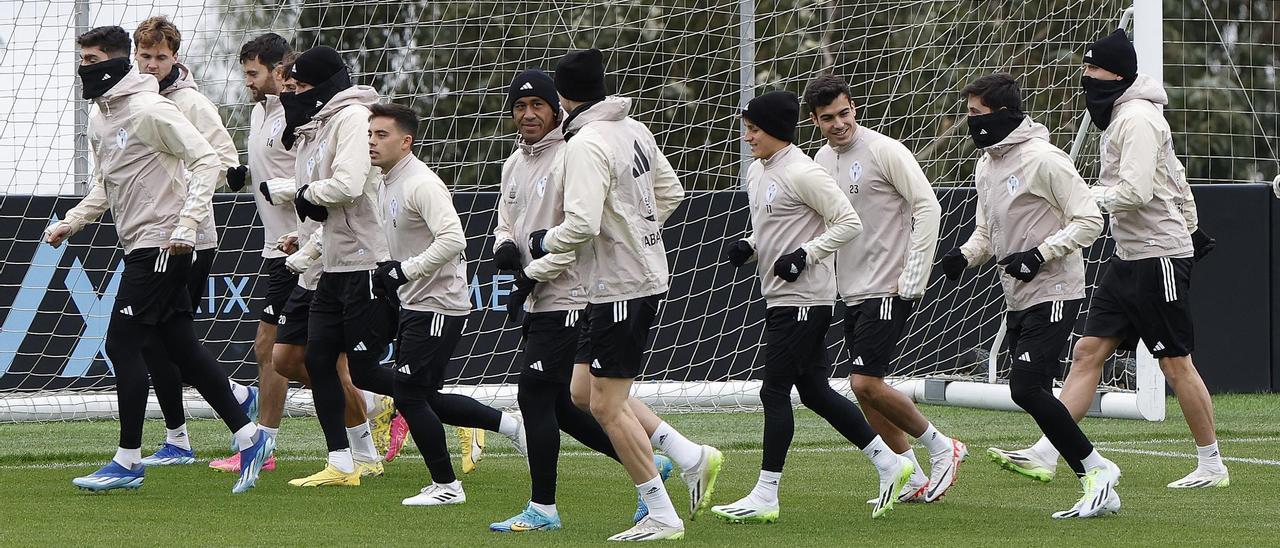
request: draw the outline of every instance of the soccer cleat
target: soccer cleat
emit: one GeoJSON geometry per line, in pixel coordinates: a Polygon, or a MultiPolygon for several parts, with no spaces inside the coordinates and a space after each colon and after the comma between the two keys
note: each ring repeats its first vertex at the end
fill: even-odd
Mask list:
{"type": "Polygon", "coordinates": [[[391,422],[389,444],[387,451],[384,458],[385,462],[392,462],[398,456],[404,445],[409,435],[409,430],[407,422],[400,413],[397,413],[391,422]]]}
{"type": "Polygon", "coordinates": [[[560,530],[562,526],[559,516],[549,516],[529,504],[523,512],[504,521],[490,524],[489,529],[495,532],[523,532],[560,530]]]}
{"type": "MultiPolygon", "coordinates": [[[[654,463],[660,478],[664,482],[668,479],[673,468],[673,463],[670,458],[659,454],[654,454],[654,463]]],[[[641,496],[637,495],[637,506],[636,511],[633,517],[633,523],[638,523],[648,515],[649,509],[641,496]]]]}
{"type": "MultiPolygon", "coordinates": [[[[249,393],[248,397],[244,402],[240,403],[241,408],[249,418],[249,421],[256,423],[259,415],[259,400],[258,398],[259,392],[258,388],[251,386],[246,386],[249,393]]],[[[229,444],[231,452],[235,453],[240,452],[233,433],[232,432],[229,444]]]]}
{"type": "Polygon", "coordinates": [[[642,541],[675,540],[683,538],[684,534],[684,528],[683,523],[677,526],[664,524],[653,517],[649,516],[628,530],[609,537],[607,541],[628,541],[635,542],[642,541]]]}
{"type": "Polygon", "coordinates": [[[513,415],[518,423],[518,428],[516,433],[507,437],[512,443],[515,449],[520,456],[527,458],[527,442],[523,416],[518,412],[513,415]]]}
{"type": "MultiPolygon", "coordinates": [[[[222,472],[234,473],[238,474],[241,470],[240,461],[240,454],[236,453],[228,457],[211,461],[209,467],[222,472]]],[[[273,454],[262,466],[262,471],[270,471],[275,470],[276,462],[273,454]]]]}
{"type": "Polygon", "coordinates": [[[1108,460],[1106,466],[1089,470],[1081,479],[1083,493],[1081,497],[1071,509],[1053,513],[1052,517],[1056,519],[1085,518],[1101,516],[1118,512],[1120,505],[1120,498],[1114,489],[1120,477],[1120,469],[1112,462],[1108,460]]]}
{"type": "Polygon", "coordinates": [[[1195,470],[1183,478],[1168,484],[1168,488],[1182,489],[1197,488],[1226,487],[1230,485],[1229,475],[1227,470],[1224,466],[1220,471],[1207,470],[1198,466],[1195,470]]]}
{"type": "Polygon", "coordinates": [[[375,398],[377,404],[375,408],[377,412],[372,414],[369,421],[374,444],[377,454],[385,455],[390,451],[391,425],[396,414],[392,398],[380,395],[375,398]]]}
{"type": "Polygon", "coordinates": [[[779,509],[778,505],[768,506],[753,502],[749,496],[727,505],[720,505],[711,507],[711,513],[717,517],[730,523],[775,523],[779,516],[779,509]]]}
{"type": "Polygon", "coordinates": [[[900,493],[903,487],[909,480],[915,469],[914,463],[909,458],[898,456],[898,465],[887,471],[880,471],[880,486],[878,499],[873,508],[872,519],[879,518],[891,511],[897,498],[896,494],[900,493]]]}
{"type": "Polygon", "coordinates": [[[189,449],[184,449],[172,444],[166,442],[161,444],[157,451],[141,460],[142,466],[156,466],[185,465],[195,463],[195,459],[193,451],[189,449]]]}
{"type": "Polygon", "coordinates": [[[708,445],[702,445],[702,457],[697,465],[687,470],[682,471],[681,476],[688,488],[690,496],[690,520],[696,520],[697,516],[710,505],[716,482],[723,463],[723,455],[719,450],[708,445]]]}
{"type": "Polygon", "coordinates": [[[967,457],[968,453],[966,444],[952,438],[952,446],[951,450],[937,457],[931,457],[931,465],[929,486],[925,493],[924,502],[929,503],[939,501],[955,483],[960,465],[967,457]]]}
{"type": "Polygon", "coordinates": [[[275,446],[274,438],[259,430],[256,441],[250,446],[239,452],[241,466],[240,477],[233,487],[232,493],[243,493],[254,487],[259,474],[267,461],[272,458],[275,446]]]}
{"type": "Polygon", "coordinates": [[[125,468],[114,460],[110,460],[106,465],[89,475],[78,477],[72,480],[73,485],[82,489],[97,492],[119,489],[138,489],[143,484],[145,467],[140,464],[130,468],[125,468]]]}
{"type": "Polygon", "coordinates": [[[384,468],[383,463],[379,461],[365,462],[356,461],[355,464],[357,470],[362,478],[367,477],[381,477],[384,473],[384,468]]]}
{"type": "Polygon", "coordinates": [[[306,477],[294,479],[287,482],[291,485],[299,487],[340,486],[360,486],[360,475],[357,470],[350,473],[343,472],[330,465],[326,465],[324,469],[317,473],[306,477]]]}
{"type": "MultiPolygon", "coordinates": [[[[898,503],[921,503],[925,502],[925,493],[929,485],[929,481],[927,477],[917,480],[918,475],[913,472],[911,477],[899,493],[897,500],[898,503]]],[[[878,502],[878,498],[873,498],[866,501],[867,505],[873,505],[878,502]]]]}
{"type": "Polygon", "coordinates": [[[460,504],[466,502],[466,497],[460,482],[455,482],[456,488],[449,485],[433,483],[421,489],[419,494],[402,500],[402,505],[409,506],[431,506],[460,504]]]}
{"type": "Polygon", "coordinates": [[[463,474],[469,474],[476,469],[483,456],[483,452],[485,445],[485,430],[476,428],[458,427],[457,431],[459,439],[459,444],[462,453],[461,457],[462,469],[463,474]]]}
{"type": "Polygon", "coordinates": [[[991,460],[1005,469],[1026,477],[1043,482],[1050,482],[1055,474],[1057,463],[1047,461],[1041,457],[1034,451],[1030,449],[1007,451],[992,447],[987,450],[987,454],[991,460]]]}

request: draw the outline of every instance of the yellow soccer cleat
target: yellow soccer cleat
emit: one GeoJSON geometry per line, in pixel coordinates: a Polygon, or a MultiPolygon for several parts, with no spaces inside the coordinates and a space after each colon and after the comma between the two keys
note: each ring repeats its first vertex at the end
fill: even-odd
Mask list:
{"type": "Polygon", "coordinates": [[[390,444],[392,420],[396,414],[392,397],[380,395],[376,397],[377,405],[370,417],[370,426],[374,444],[378,455],[386,455],[390,444]]]}
{"type": "Polygon", "coordinates": [[[341,471],[332,466],[327,465],[323,470],[315,474],[302,478],[290,480],[288,484],[299,487],[342,486],[360,486],[360,475],[358,471],[347,473],[341,471]]]}
{"type": "Polygon", "coordinates": [[[381,477],[384,473],[384,467],[382,462],[355,462],[357,470],[361,478],[368,477],[381,477]]]}
{"type": "Polygon", "coordinates": [[[462,473],[469,474],[476,469],[483,456],[483,452],[485,444],[485,430],[476,428],[468,428],[460,427],[457,429],[459,440],[459,445],[461,449],[462,473]]]}

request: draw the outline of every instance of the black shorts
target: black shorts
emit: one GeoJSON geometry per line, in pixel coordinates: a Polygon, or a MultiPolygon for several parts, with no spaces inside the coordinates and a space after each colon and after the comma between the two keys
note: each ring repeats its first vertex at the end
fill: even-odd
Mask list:
{"type": "Polygon", "coordinates": [[[828,375],[832,364],[827,352],[826,337],[831,324],[833,306],[826,305],[803,307],[773,307],[767,309],[765,332],[765,361],[764,376],[766,381],[776,381],[793,383],[797,377],[826,370],[828,375]]]}
{"type": "Polygon", "coordinates": [[[406,310],[399,311],[398,337],[395,350],[394,365],[398,382],[406,381],[415,386],[438,392],[443,386],[446,369],[459,342],[468,316],[451,316],[430,312],[406,310]]]}
{"type": "Polygon", "coordinates": [[[653,295],[624,301],[588,305],[586,313],[590,320],[590,342],[592,357],[590,369],[592,376],[610,378],[637,378],[643,370],[647,355],[649,331],[657,316],[662,295],[653,295]]]}
{"type": "Polygon", "coordinates": [[[1161,257],[1131,261],[1112,258],[1090,301],[1085,330],[1085,336],[1116,337],[1123,339],[1118,349],[1132,351],[1140,338],[1155,358],[1187,356],[1194,351],[1194,332],[1191,318],[1190,287],[1193,259],[1161,257]]]}
{"type": "Polygon", "coordinates": [[[522,329],[524,345],[521,360],[523,364],[522,374],[527,374],[554,382],[568,384],[572,377],[574,363],[590,363],[576,361],[581,329],[582,310],[570,311],[555,311],[526,314],[522,329]]]}
{"type": "Polygon", "coordinates": [[[898,346],[908,319],[914,307],[914,302],[896,297],[871,298],[855,306],[846,306],[843,327],[846,348],[850,354],[853,374],[884,378],[891,370],[891,362],[898,357],[898,346]]]}
{"type": "Polygon", "coordinates": [[[158,248],[141,248],[125,255],[125,265],[115,299],[111,321],[131,321],[152,326],[180,313],[191,314],[192,308],[189,292],[189,278],[192,262],[191,254],[173,255],[158,248]]]}
{"type": "Polygon", "coordinates": [[[260,321],[272,325],[279,325],[285,307],[293,291],[297,287],[298,275],[290,271],[286,266],[284,257],[264,259],[261,275],[267,279],[267,289],[262,309],[258,312],[260,321]]]}
{"type": "MultiPolygon", "coordinates": [[[[206,250],[192,251],[192,262],[188,276],[187,286],[191,305],[193,311],[199,308],[208,284],[208,279],[213,266],[213,262],[217,252],[216,248],[206,250]]],[[[203,310],[207,314],[213,314],[217,310],[203,310]]]]}
{"type": "Polygon", "coordinates": [[[368,360],[377,364],[385,354],[386,348],[395,332],[399,312],[386,299],[375,296],[372,291],[372,270],[348,272],[322,272],[311,303],[307,329],[307,341],[309,345],[316,341],[331,345],[336,341],[354,364],[368,360]]]}
{"type": "Polygon", "coordinates": [[[1061,371],[1069,340],[1084,300],[1077,299],[1066,301],[1052,301],[1041,303],[1019,311],[1007,311],[1005,317],[1006,329],[1003,347],[1008,353],[1014,369],[1028,369],[1051,378],[1057,377],[1061,371]]]}
{"type": "Polygon", "coordinates": [[[574,364],[590,364],[595,360],[591,351],[590,332],[590,317],[585,308],[580,315],[579,325],[576,338],[576,351],[574,359],[574,364]]]}
{"type": "Polygon", "coordinates": [[[275,343],[302,346],[306,345],[311,304],[314,292],[298,285],[294,285],[279,314],[278,324],[275,343]]]}

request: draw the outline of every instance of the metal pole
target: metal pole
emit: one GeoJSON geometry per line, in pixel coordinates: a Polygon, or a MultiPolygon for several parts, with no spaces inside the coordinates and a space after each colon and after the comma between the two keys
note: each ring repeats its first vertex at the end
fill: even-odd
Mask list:
{"type": "MultiPolygon", "coordinates": [[[[739,0],[739,33],[740,41],[739,52],[740,102],[738,109],[745,108],[748,102],[753,98],[756,84],[755,79],[755,30],[754,26],[755,12],[755,0],[739,0]]],[[[745,173],[752,160],[749,146],[739,139],[741,159],[741,173],[740,184],[745,188],[745,173]]]]}
{"type": "MultiPolygon", "coordinates": [[[[1089,128],[1091,124],[1091,115],[1086,109],[1082,116],[1080,124],[1070,150],[1069,155],[1072,160],[1076,160],[1083,145],[1089,128]]],[[[1126,28],[1134,13],[1134,7],[1130,7],[1123,11],[1117,28],[1126,28]]],[[[1142,53],[1141,46],[1135,45],[1138,49],[1139,63],[1141,68],[1142,53]]]]}
{"type": "MultiPolygon", "coordinates": [[[[74,179],[74,188],[77,195],[86,195],[89,189],[89,148],[87,131],[89,104],[87,100],[82,99],[81,87],[78,78],[73,88],[75,113],[74,118],[74,155],[73,159],[74,179]]],[[[88,0],[75,0],[74,15],[75,19],[76,37],[90,30],[90,5],[88,0]]]]}

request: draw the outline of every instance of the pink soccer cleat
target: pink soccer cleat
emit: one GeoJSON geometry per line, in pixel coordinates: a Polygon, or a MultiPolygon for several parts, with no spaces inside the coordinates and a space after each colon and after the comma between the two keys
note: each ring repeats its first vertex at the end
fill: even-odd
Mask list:
{"type": "Polygon", "coordinates": [[[392,462],[401,450],[409,434],[409,429],[406,421],[402,415],[397,413],[392,420],[390,427],[390,439],[387,452],[385,456],[385,462],[392,462]]]}
{"type": "MultiPolygon", "coordinates": [[[[239,452],[228,457],[211,461],[209,467],[222,472],[239,474],[241,470],[239,452]]],[[[266,462],[261,469],[267,471],[274,470],[276,466],[275,458],[273,454],[266,462]]]]}

